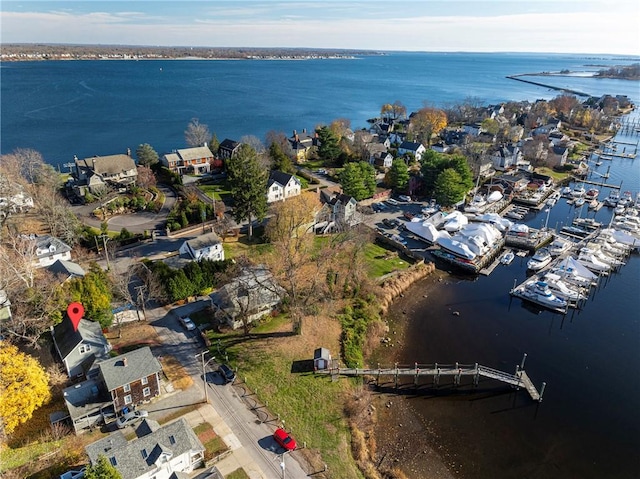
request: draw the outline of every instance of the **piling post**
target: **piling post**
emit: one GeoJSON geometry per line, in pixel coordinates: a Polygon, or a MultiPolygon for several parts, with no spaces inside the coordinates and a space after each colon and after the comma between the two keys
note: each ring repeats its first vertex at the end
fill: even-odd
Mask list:
{"type": "Polygon", "coordinates": [[[439,377],[440,371],[438,367],[438,363],[435,363],[435,367],[434,384],[436,387],[439,383],[439,377]]]}
{"type": "Polygon", "coordinates": [[[419,372],[420,372],[419,368],[417,366],[417,362],[416,364],[414,380],[414,386],[417,390],[418,384],[419,372]]]}
{"type": "Polygon", "coordinates": [[[477,387],[479,383],[479,370],[478,363],[475,363],[475,369],[474,382],[474,386],[477,387]]]}
{"type": "Polygon", "coordinates": [[[379,381],[381,372],[380,368],[380,364],[378,362],[378,372],[376,380],[376,386],[379,386],[379,381]]]}
{"type": "Polygon", "coordinates": [[[524,353],[523,356],[520,366],[520,369],[523,370],[524,370],[525,361],[527,357],[527,353],[524,353]]]}
{"type": "Polygon", "coordinates": [[[396,361],[395,366],[395,387],[397,390],[398,386],[398,364],[396,361]]]}
{"type": "Polygon", "coordinates": [[[539,398],[539,402],[542,402],[543,396],[546,386],[546,382],[543,382],[541,388],[539,398]]]}

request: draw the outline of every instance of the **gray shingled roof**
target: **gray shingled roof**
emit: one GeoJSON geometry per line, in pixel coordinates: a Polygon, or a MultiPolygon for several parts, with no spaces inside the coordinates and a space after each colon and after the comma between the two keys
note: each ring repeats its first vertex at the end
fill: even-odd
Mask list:
{"type": "Polygon", "coordinates": [[[219,237],[215,232],[211,232],[186,241],[193,250],[195,251],[214,245],[222,243],[219,237]]]}
{"type": "Polygon", "coordinates": [[[152,353],[149,347],[145,347],[102,361],[98,364],[103,378],[108,390],[112,391],[117,388],[158,372],[162,369],[159,362],[152,353]]]}
{"type": "Polygon", "coordinates": [[[43,257],[48,257],[51,253],[50,249],[53,245],[55,254],[60,254],[65,253],[71,251],[71,247],[59,239],[49,235],[39,235],[35,237],[35,243],[37,250],[41,252],[38,254],[38,258],[43,257]]]}
{"type": "Polygon", "coordinates": [[[85,449],[92,463],[95,463],[100,455],[104,455],[110,461],[114,457],[116,467],[121,474],[123,479],[134,479],[156,468],[155,462],[161,453],[170,453],[174,458],[189,451],[202,452],[206,449],[189,426],[185,418],[181,418],[144,436],[127,442],[123,434],[119,431],[89,445],[85,449]]]}
{"type": "Polygon", "coordinates": [[[59,259],[47,268],[47,269],[55,274],[61,274],[69,276],[85,277],[85,273],[84,269],[76,263],[69,261],[59,259]]]}
{"type": "Polygon", "coordinates": [[[97,353],[100,349],[104,350],[104,346],[108,344],[102,332],[100,324],[83,318],[79,322],[77,331],[74,330],[71,320],[65,315],[61,323],[55,326],[53,330],[53,337],[62,359],[66,358],[83,340],[93,346],[103,346],[101,349],[93,348],[97,353]]]}
{"type": "Polygon", "coordinates": [[[86,168],[93,171],[97,174],[102,175],[106,174],[113,175],[128,171],[136,168],[134,160],[130,156],[123,154],[116,154],[118,155],[98,156],[82,159],[84,160],[76,160],[76,165],[86,168]]]}
{"type": "Polygon", "coordinates": [[[197,160],[205,158],[210,158],[214,156],[210,149],[206,146],[202,146],[200,147],[196,147],[185,149],[178,149],[177,152],[183,160],[197,160]]]}

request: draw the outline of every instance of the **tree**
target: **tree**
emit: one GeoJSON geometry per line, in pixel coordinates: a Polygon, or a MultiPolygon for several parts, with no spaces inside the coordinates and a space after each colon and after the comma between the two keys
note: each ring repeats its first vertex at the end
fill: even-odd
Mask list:
{"type": "Polygon", "coordinates": [[[321,205],[316,195],[309,192],[305,192],[300,195],[274,205],[272,210],[273,214],[266,227],[266,234],[274,249],[274,253],[271,257],[270,268],[279,285],[284,288],[287,306],[292,319],[294,330],[300,331],[302,318],[307,308],[321,297],[319,285],[323,278],[323,266],[317,263],[313,232],[310,232],[309,226],[313,221],[316,212],[320,210],[321,205]]]}
{"type": "Polygon", "coordinates": [[[417,112],[412,118],[410,122],[410,129],[416,138],[421,142],[430,147],[432,136],[438,133],[445,128],[447,124],[447,117],[445,112],[439,109],[428,107],[424,107],[417,112]]]}
{"type": "Polygon", "coordinates": [[[267,199],[266,195],[268,178],[266,170],[261,167],[256,151],[248,145],[242,144],[237,153],[227,160],[226,168],[228,176],[227,180],[234,203],[232,214],[235,220],[239,222],[247,220],[249,224],[249,237],[253,235],[252,221],[254,217],[260,222],[265,218],[267,209],[267,199]]]}
{"type": "Polygon", "coordinates": [[[138,165],[149,167],[151,167],[159,162],[159,157],[157,152],[147,143],[143,143],[145,144],[140,144],[136,150],[136,156],[138,160],[138,165]]]}
{"type": "Polygon", "coordinates": [[[104,455],[99,455],[97,461],[86,468],[84,475],[85,479],[122,479],[120,472],[116,469],[104,455]]]}
{"type": "Polygon", "coordinates": [[[329,127],[325,126],[320,126],[316,131],[320,144],[318,148],[318,155],[320,159],[330,164],[334,164],[339,157],[341,152],[338,143],[338,139],[329,127]]]}
{"type": "Polygon", "coordinates": [[[31,356],[19,351],[17,347],[5,341],[0,341],[0,435],[10,435],[18,425],[30,419],[36,409],[48,402],[51,397],[48,382],[48,376],[37,360],[31,356]]]}
{"type": "Polygon", "coordinates": [[[462,179],[456,170],[452,168],[448,168],[439,174],[435,184],[435,197],[439,204],[443,206],[451,206],[462,200],[467,190],[462,185],[462,179]]]}
{"type": "Polygon", "coordinates": [[[200,124],[198,118],[192,118],[187,128],[184,133],[186,142],[188,146],[193,147],[203,146],[212,136],[209,131],[208,126],[204,124],[200,124]]]}
{"type": "Polygon", "coordinates": [[[375,193],[376,183],[375,174],[376,176],[375,168],[367,162],[352,162],[346,164],[339,176],[345,194],[352,196],[358,201],[371,197],[375,193]]]}
{"type": "Polygon", "coordinates": [[[218,150],[220,145],[220,143],[217,136],[214,132],[209,142],[209,147],[210,151],[214,153],[215,155],[218,150]]]}
{"type": "Polygon", "coordinates": [[[136,183],[142,188],[148,189],[156,186],[157,182],[154,172],[147,166],[138,166],[137,169],[138,174],[136,183]]]}
{"type": "Polygon", "coordinates": [[[104,328],[109,327],[113,320],[113,315],[111,306],[112,294],[112,286],[108,274],[100,268],[98,264],[94,262],[90,265],[89,270],[83,278],[75,278],[65,283],[72,300],[83,304],[85,311],[85,316],[89,319],[98,322],[104,328]]]}
{"type": "Polygon", "coordinates": [[[271,168],[274,170],[281,171],[287,173],[294,173],[295,170],[292,163],[290,157],[285,154],[279,142],[272,142],[269,147],[269,156],[271,160],[271,168]]]}
{"type": "Polygon", "coordinates": [[[400,159],[394,159],[391,167],[388,174],[389,181],[391,187],[398,191],[405,192],[408,185],[409,179],[409,173],[408,168],[404,160],[400,159]]]}
{"type": "Polygon", "coordinates": [[[407,111],[405,106],[398,100],[396,100],[391,106],[392,119],[396,120],[399,119],[404,118],[406,117],[406,113],[407,111]]]}

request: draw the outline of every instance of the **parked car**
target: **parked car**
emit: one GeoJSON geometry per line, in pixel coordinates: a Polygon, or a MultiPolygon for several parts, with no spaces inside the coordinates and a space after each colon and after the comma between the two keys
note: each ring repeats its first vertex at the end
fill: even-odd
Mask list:
{"type": "Polygon", "coordinates": [[[297,445],[296,442],[291,435],[281,428],[279,428],[274,432],[273,436],[277,443],[282,447],[288,451],[292,451],[296,449],[297,445]]]}
{"type": "Polygon", "coordinates": [[[398,201],[392,198],[390,198],[386,200],[386,203],[393,206],[397,206],[399,203],[398,201]]]}
{"type": "Polygon", "coordinates": [[[382,222],[385,226],[389,228],[393,228],[395,226],[394,222],[391,219],[385,218],[382,221],[382,222]]]}
{"type": "Polygon", "coordinates": [[[406,211],[408,212],[404,212],[403,215],[407,220],[411,221],[415,216],[413,213],[406,211]]]}
{"type": "Polygon", "coordinates": [[[398,198],[402,201],[407,202],[411,202],[412,200],[410,196],[406,195],[399,195],[398,198]]]}
{"type": "Polygon", "coordinates": [[[183,326],[189,331],[195,330],[197,328],[196,327],[192,320],[188,317],[180,317],[180,321],[183,326]]]}
{"type": "Polygon", "coordinates": [[[226,383],[233,382],[235,378],[236,375],[234,371],[228,365],[224,364],[220,364],[218,368],[218,372],[225,382],[226,383]]]}
{"type": "Polygon", "coordinates": [[[138,411],[133,411],[125,414],[119,418],[116,422],[118,428],[121,429],[142,419],[148,417],[148,411],[144,410],[136,410],[138,411]]]}

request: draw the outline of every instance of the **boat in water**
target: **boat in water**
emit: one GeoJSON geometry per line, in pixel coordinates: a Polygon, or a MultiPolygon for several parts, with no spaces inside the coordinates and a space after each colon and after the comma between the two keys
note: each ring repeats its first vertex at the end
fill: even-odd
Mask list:
{"type": "Polygon", "coordinates": [[[566,313],[569,303],[564,299],[560,298],[553,294],[546,282],[542,281],[529,281],[511,290],[510,294],[558,312],[566,313]]]}
{"type": "Polygon", "coordinates": [[[503,256],[501,257],[500,262],[505,265],[509,265],[514,260],[515,256],[514,252],[510,250],[506,252],[505,252],[503,256]]]}
{"type": "Polygon", "coordinates": [[[527,268],[533,271],[538,271],[542,269],[550,264],[552,260],[552,256],[547,248],[541,248],[531,257],[527,263],[527,268]]]}

